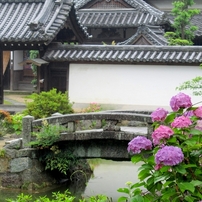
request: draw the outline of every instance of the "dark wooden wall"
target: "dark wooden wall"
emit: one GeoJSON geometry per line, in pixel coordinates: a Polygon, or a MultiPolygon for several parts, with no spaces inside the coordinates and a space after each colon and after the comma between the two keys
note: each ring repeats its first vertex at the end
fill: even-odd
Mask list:
{"type": "Polygon", "coordinates": [[[3,82],[3,52],[4,51],[0,50],[0,104],[3,104],[4,98],[3,87],[4,89],[3,82]]]}
{"type": "Polygon", "coordinates": [[[48,90],[52,90],[50,89],[55,88],[59,91],[63,92],[68,91],[69,81],[69,63],[65,62],[53,62],[47,67],[48,71],[48,82],[47,87],[48,85],[48,90]]]}

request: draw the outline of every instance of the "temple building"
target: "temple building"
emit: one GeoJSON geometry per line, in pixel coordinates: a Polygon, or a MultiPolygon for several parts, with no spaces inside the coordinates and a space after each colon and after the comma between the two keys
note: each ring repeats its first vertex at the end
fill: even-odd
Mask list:
{"type": "MultiPolygon", "coordinates": [[[[81,107],[92,102],[97,102],[108,108],[118,109],[139,107],[148,106],[153,109],[156,105],[166,106],[165,101],[175,90],[169,90],[168,78],[173,79],[170,85],[173,89],[179,83],[201,73],[197,69],[202,60],[202,12],[192,18],[191,22],[199,27],[195,33],[194,46],[169,46],[164,35],[166,31],[172,30],[173,16],[171,15],[172,5],[171,0],[125,0],[17,0],[0,0],[0,62],[1,77],[0,82],[0,101],[3,102],[3,90],[7,89],[14,90],[34,90],[31,83],[33,77],[32,65],[37,65],[36,92],[45,91],[56,88],[61,92],[68,91],[71,100],[75,103],[75,107],[81,107]],[[151,80],[162,80],[163,71],[167,74],[164,87],[157,84],[151,85],[151,80]],[[30,59],[30,50],[38,50],[37,58],[30,59]],[[6,57],[11,52],[9,61],[6,57]],[[173,74],[182,76],[174,78],[173,74]],[[158,91],[162,98],[158,99],[158,91]],[[155,105],[157,99],[159,100],[155,105]]],[[[202,9],[201,0],[195,0],[195,8],[202,9]]]]}

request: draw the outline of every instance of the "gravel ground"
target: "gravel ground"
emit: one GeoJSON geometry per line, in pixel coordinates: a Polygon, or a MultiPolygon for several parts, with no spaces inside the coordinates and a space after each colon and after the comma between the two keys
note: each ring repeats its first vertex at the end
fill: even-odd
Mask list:
{"type": "Polygon", "coordinates": [[[4,99],[8,101],[9,102],[13,103],[14,104],[25,104],[25,102],[29,102],[33,100],[28,98],[27,99],[26,95],[14,94],[6,94],[5,96],[4,94],[4,99]]]}

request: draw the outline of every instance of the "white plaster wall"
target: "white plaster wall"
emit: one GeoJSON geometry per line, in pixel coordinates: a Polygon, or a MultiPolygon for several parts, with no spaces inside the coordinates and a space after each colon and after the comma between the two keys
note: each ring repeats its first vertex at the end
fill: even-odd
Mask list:
{"type": "Polygon", "coordinates": [[[14,51],[13,58],[14,66],[14,70],[22,70],[23,68],[23,66],[20,66],[19,63],[23,61],[23,51],[14,51]]]}
{"type": "MultiPolygon", "coordinates": [[[[146,110],[152,110],[158,107],[165,107],[170,109],[169,104],[170,98],[180,92],[174,89],[184,81],[189,80],[197,76],[202,74],[202,70],[197,66],[179,66],[157,65],[134,65],[90,64],[70,64],[69,79],[69,93],[70,101],[75,102],[75,106],[79,109],[79,104],[87,104],[94,102],[101,104],[105,106],[109,106],[113,109],[123,109],[146,110]]],[[[183,91],[187,94],[192,95],[192,102],[195,103],[201,100],[199,97],[194,97],[189,91],[183,91]]]]}

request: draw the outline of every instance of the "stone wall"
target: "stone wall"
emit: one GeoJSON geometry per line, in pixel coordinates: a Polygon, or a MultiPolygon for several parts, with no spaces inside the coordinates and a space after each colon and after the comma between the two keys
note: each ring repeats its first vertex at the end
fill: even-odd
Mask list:
{"type": "Polygon", "coordinates": [[[5,147],[4,145],[3,151],[0,157],[0,186],[6,188],[28,189],[31,190],[37,189],[48,186],[54,183],[54,179],[48,175],[46,171],[44,170],[44,166],[41,164],[37,158],[37,154],[38,152],[37,150],[32,148],[28,148],[22,149],[22,138],[6,142],[5,147]]]}

